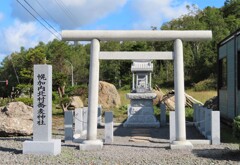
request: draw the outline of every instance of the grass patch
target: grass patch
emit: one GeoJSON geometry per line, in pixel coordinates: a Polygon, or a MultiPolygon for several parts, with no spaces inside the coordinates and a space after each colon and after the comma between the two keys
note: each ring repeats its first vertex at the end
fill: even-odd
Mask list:
{"type": "MultiPolygon", "coordinates": [[[[204,103],[209,99],[215,96],[217,96],[217,91],[215,90],[200,91],[196,91],[193,89],[186,89],[185,91],[187,94],[200,101],[203,103],[204,103]]],[[[165,94],[169,92],[170,91],[174,90],[173,88],[169,89],[170,88],[161,88],[162,92],[165,94]]]]}
{"type": "Polygon", "coordinates": [[[27,98],[23,97],[21,98],[16,98],[15,101],[23,102],[25,104],[29,106],[32,106],[33,108],[33,98],[25,97],[27,98]]]}
{"type": "Polygon", "coordinates": [[[204,103],[209,99],[215,96],[217,96],[217,91],[213,90],[205,91],[194,91],[193,89],[189,89],[185,91],[187,94],[198,100],[203,103],[204,103]]]}
{"type": "Polygon", "coordinates": [[[127,110],[127,105],[123,106],[119,107],[121,108],[114,108],[113,111],[114,118],[114,122],[120,123],[124,122],[127,118],[128,117],[127,110]]]}
{"type": "Polygon", "coordinates": [[[0,98],[0,107],[5,106],[12,101],[10,100],[12,99],[6,98],[2,99],[4,98],[0,98]]]}
{"type": "Polygon", "coordinates": [[[186,107],[185,110],[186,121],[193,121],[193,108],[186,107]]]}
{"type": "Polygon", "coordinates": [[[130,100],[126,98],[126,94],[131,92],[129,91],[131,90],[120,90],[118,91],[120,96],[121,102],[121,104],[122,106],[130,104],[130,100]]]}
{"type": "Polygon", "coordinates": [[[160,120],[160,113],[161,115],[160,108],[157,106],[153,106],[154,110],[154,115],[156,116],[157,120],[160,120]]]}
{"type": "Polygon", "coordinates": [[[57,104],[52,103],[52,115],[57,116],[64,116],[63,111],[57,104]]]}
{"type": "Polygon", "coordinates": [[[131,90],[120,90],[118,91],[120,96],[121,102],[121,106],[118,108],[113,108],[114,122],[120,123],[124,122],[127,118],[128,116],[127,112],[127,108],[130,103],[130,100],[126,98],[126,94],[131,92],[129,91],[131,90]]]}

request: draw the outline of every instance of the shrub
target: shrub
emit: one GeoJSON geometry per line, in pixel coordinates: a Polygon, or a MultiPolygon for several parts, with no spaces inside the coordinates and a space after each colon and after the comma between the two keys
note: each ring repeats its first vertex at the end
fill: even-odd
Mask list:
{"type": "Polygon", "coordinates": [[[121,105],[123,106],[119,107],[119,110],[123,111],[127,111],[128,105],[121,105]]]}
{"type": "Polygon", "coordinates": [[[66,91],[66,94],[71,95],[75,95],[80,96],[86,93],[88,89],[88,86],[85,84],[81,85],[76,85],[72,87],[73,86],[67,86],[65,93],[66,91]]]}
{"type": "Polygon", "coordinates": [[[193,121],[193,108],[188,108],[187,106],[185,109],[185,114],[187,122],[188,121],[193,121]]]}
{"type": "Polygon", "coordinates": [[[234,118],[233,123],[233,134],[236,138],[240,139],[240,116],[238,116],[234,118]]]}
{"type": "Polygon", "coordinates": [[[10,101],[10,99],[6,98],[4,99],[0,99],[0,106],[6,106],[10,101]]]}
{"type": "Polygon", "coordinates": [[[131,89],[130,85],[123,85],[125,86],[121,87],[121,90],[130,90],[131,89]]]}
{"type": "Polygon", "coordinates": [[[69,96],[81,96],[81,97],[83,100],[88,97],[88,86],[85,84],[81,85],[76,85],[73,87],[69,87],[69,85],[66,89],[65,94],[67,94],[69,96]]]}
{"type": "Polygon", "coordinates": [[[58,92],[54,91],[52,93],[52,99],[53,103],[58,104],[59,102],[59,96],[58,92]]]}
{"type": "Polygon", "coordinates": [[[17,98],[14,100],[19,101],[20,101],[29,106],[33,106],[33,98],[17,98]]]}
{"type": "Polygon", "coordinates": [[[208,79],[201,81],[195,84],[194,86],[194,90],[197,91],[202,91],[211,90],[215,90],[217,88],[217,84],[215,79],[208,79]]]}

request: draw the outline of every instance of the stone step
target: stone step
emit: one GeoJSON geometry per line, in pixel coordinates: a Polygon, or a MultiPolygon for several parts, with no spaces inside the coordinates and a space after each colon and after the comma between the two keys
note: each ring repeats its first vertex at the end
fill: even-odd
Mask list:
{"type": "Polygon", "coordinates": [[[132,136],[131,138],[135,139],[144,140],[149,140],[150,137],[148,136],[149,137],[143,136],[132,136]]]}
{"type": "Polygon", "coordinates": [[[129,142],[150,142],[149,139],[137,139],[131,138],[130,137],[129,142]]]}
{"type": "Polygon", "coordinates": [[[151,137],[150,132],[148,129],[133,129],[131,132],[131,138],[128,140],[131,142],[150,142],[151,137]]]}

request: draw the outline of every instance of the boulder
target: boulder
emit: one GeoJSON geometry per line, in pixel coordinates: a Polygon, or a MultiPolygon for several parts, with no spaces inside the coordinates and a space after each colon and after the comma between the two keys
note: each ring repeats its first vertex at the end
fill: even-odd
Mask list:
{"type": "Polygon", "coordinates": [[[83,102],[79,96],[73,96],[69,99],[71,99],[71,102],[70,107],[79,108],[84,107],[84,106],[83,102]]]}
{"type": "Polygon", "coordinates": [[[24,104],[23,102],[11,102],[4,107],[0,107],[0,136],[15,136],[19,135],[24,136],[31,135],[33,132],[33,108],[24,104]]]}
{"type": "Polygon", "coordinates": [[[103,106],[101,107],[104,108],[110,108],[119,107],[121,104],[120,96],[116,88],[113,84],[107,83],[109,82],[100,81],[99,84],[99,99],[98,103],[103,106]]]}

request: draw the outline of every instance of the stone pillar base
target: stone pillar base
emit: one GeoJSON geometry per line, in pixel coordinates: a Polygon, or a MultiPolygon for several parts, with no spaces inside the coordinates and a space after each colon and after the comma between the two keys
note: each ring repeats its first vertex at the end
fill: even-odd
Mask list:
{"type": "Polygon", "coordinates": [[[79,149],[82,150],[101,150],[103,146],[103,142],[100,140],[86,140],[82,142],[83,143],[79,145],[79,149]]]}
{"type": "Polygon", "coordinates": [[[85,131],[81,131],[80,133],[75,133],[73,136],[73,140],[76,139],[78,139],[79,138],[87,135],[87,130],[83,130],[85,131]]]}
{"type": "Polygon", "coordinates": [[[27,141],[23,142],[23,154],[32,154],[49,155],[57,155],[61,153],[61,140],[59,139],[53,139],[49,141],[27,141]]]}
{"type": "Polygon", "coordinates": [[[193,148],[193,146],[191,142],[186,140],[184,141],[174,141],[172,142],[174,143],[170,144],[170,148],[173,149],[180,149],[181,150],[188,149],[192,150],[193,148]]]}

